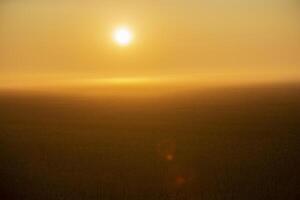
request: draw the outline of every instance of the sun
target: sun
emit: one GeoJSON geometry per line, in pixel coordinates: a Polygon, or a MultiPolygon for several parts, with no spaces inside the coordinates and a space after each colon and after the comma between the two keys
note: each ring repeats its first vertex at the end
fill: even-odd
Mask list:
{"type": "Polygon", "coordinates": [[[113,38],[116,43],[121,46],[125,46],[129,45],[132,41],[133,37],[133,33],[132,32],[129,28],[125,27],[120,27],[116,29],[113,35],[113,38]]]}

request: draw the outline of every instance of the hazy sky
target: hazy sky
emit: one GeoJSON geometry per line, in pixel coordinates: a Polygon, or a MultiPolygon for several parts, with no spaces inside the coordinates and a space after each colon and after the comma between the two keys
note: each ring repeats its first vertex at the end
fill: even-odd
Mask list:
{"type": "Polygon", "coordinates": [[[205,0],[160,0],[100,1],[4,0],[0,2],[0,84],[5,85],[80,80],[123,77],[152,77],[156,78],[173,77],[200,80],[249,80],[253,81],[270,80],[300,80],[300,22],[300,3],[295,0],[205,0]],[[131,28],[135,36],[133,43],[125,48],[117,46],[112,39],[112,32],[120,25],[126,25],[131,28]]]}

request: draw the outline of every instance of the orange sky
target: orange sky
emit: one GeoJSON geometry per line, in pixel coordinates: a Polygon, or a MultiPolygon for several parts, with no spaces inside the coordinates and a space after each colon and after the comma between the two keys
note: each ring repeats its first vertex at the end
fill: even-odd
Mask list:
{"type": "Polygon", "coordinates": [[[78,82],[95,81],[99,83],[111,79],[159,80],[217,82],[228,81],[232,82],[255,81],[300,80],[299,56],[300,48],[299,6],[292,0],[239,1],[231,0],[225,2],[219,1],[172,0],[158,1],[135,0],[125,1],[73,1],[51,1],[15,0],[15,1],[0,1],[0,86],[24,85],[28,84],[35,85],[51,83],[78,82]],[[135,36],[134,41],[129,47],[121,48],[114,43],[112,39],[113,30],[118,26],[124,24],[132,28],[135,36]]]}

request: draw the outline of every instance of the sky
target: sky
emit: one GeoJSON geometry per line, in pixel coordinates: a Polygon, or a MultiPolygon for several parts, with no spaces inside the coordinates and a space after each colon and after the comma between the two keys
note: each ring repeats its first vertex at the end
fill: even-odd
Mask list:
{"type": "Polygon", "coordinates": [[[300,81],[300,27],[299,18],[300,3],[296,0],[230,0],[226,1],[216,0],[207,1],[193,0],[164,0],[150,1],[142,0],[114,1],[73,1],[63,0],[59,1],[47,0],[2,0],[0,4],[0,86],[13,86],[51,84],[73,82],[107,82],[116,80],[120,83],[129,80],[148,80],[219,83],[228,82],[300,81]],[[133,43],[123,48],[116,45],[112,38],[113,32],[118,26],[127,26],[132,30],[134,37],[133,43]]]}

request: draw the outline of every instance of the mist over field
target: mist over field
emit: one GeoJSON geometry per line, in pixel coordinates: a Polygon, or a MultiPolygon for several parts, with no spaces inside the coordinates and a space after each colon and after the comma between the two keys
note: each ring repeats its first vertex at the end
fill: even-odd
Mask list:
{"type": "Polygon", "coordinates": [[[299,196],[300,142],[300,84],[272,84],[266,85],[227,87],[187,90],[175,93],[166,91],[158,95],[121,95],[117,96],[104,94],[88,95],[55,93],[32,91],[0,91],[0,191],[1,199],[157,199],[291,199],[296,200],[299,196]]]}
{"type": "Polygon", "coordinates": [[[0,200],[228,200],[300,200],[300,22],[300,0],[294,0],[121,0],[74,1],[64,0],[0,0],[0,200]]]}

